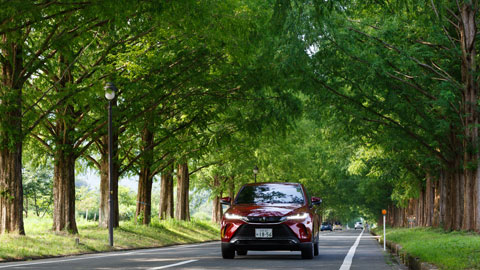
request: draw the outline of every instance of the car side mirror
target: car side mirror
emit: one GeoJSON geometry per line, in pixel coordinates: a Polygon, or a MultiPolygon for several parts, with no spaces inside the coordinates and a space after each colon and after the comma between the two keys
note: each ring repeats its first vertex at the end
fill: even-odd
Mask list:
{"type": "Polygon", "coordinates": [[[311,203],[314,205],[318,205],[322,203],[322,199],[317,197],[312,197],[311,199],[311,203]]]}
{"type": "Polygon", "coordinates": [[[219,202],[223,205],[231,205],[231,198],[229,197],[223,197],[222,199],[221,197],[221,202],[219,202]]]}

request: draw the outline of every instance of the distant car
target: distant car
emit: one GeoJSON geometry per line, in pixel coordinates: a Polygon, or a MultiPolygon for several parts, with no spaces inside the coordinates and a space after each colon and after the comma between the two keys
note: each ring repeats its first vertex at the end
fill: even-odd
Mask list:
{"type": "Polygon", "coordinates": [[[322,231],[327,230],[331,231],[333,230],[332,225],[332,224],[327,222],[323,222],[320,229],[322,231]]]}
{"type": "Polygon", "coordinates": [[[333,230],[343,230],[342,224],[338,222],[336,222],[333,226],[333,230]]]}
{"type": "Polygon", "coordinates": [[[363,225],[362,222],[356,222],[354,227],[356,231],[358,229],[363,229],[363,225]]]}
{"type": "Polygon", "coordinates": [[[232,204],[232,198],[228,197],[222,198],[222,204],[232,205],[224,214],[221,225],[221,250],[223,259],[233,259],[235,255],[247,255],[248,250],[288,250],[301,251],[302,259],[310,259],[318,255],[319,237],[319,218],[313,206],[321,203],[321,199],[309,196],[303,185],[296,183],[257,183],[244,185],[240,190],[232,204]]]}

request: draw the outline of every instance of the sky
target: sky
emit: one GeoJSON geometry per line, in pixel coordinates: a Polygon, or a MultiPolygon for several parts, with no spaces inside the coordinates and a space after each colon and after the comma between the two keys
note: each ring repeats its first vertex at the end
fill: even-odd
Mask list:
{"type": "MultiPolygon", "coordinates": [[[[84,173],[80,174],[77,177],[78,179],[85,180],[89,186],[94,187],[99,187],[100,183],[100,175],[97,171],[89,169],[84,173]]],[[[126,178],[121,178],[120,181],[119,185],[128,187],[129,188],[135,192],[137,192],[138,186],[138,179],[134,177],[128,177],[126,178]]]]}

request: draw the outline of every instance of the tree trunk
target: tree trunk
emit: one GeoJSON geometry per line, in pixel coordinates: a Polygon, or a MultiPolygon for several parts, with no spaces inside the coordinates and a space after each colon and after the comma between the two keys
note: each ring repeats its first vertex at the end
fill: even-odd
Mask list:
{"type": "Polygon", "coordinates": [[[22,141],[23,137],[22,128],[22,91],[24,79],[20,78],[20,73],[23,68],[22,49],[21,45],[10,41],[5,33],[2,37],[2,53],[6,61],[2,62],[1,71],[1,78],[0,103],[3,109],[0,115],[0,234],[7,233],[15,233],[24,234],[23,211],[22,161],[22,141]]]}
{"type": "Polygon", "coordinates": [[[108,227],[109,217],[109,184],[108,173],[109,167],[108,160],[108,156],[102,153],[102,157],[100,161],[100,195],[99,218],[99,227],[106,228],[108,227]]]}
{"type": "Polygon", "coordinates": [[[234,176],[232,176],[230,177],[229,186],[229,196],[231,199],[231,203],[232,205],[234,200],[235,194],[235,180],[234,176]]]}
{"type": "Polygon", "coordinates": [[[426,213],[425,226],[430,227],[432,226],[433,215],[434,207],[434,191],[433,182],[432,178],[430,174],[427,174],[426,179],[426,194],[425,192],[426,198],[426,206],[425,210],[426,213]]]}
{"type": "Polygon", "coordinates": [[[425,194],[422,188],[421,187],[419,198],[419,226],[425,227],[424,217],[425,199],[425,194]]]}
{"type": "Polygon", "coordinates": [[[474,207],[475,197],[475,184],[479,162],[478,155],[478,91],[476,55],[476,38],[477,34],[476,21],[476,13],[477,7],[471,2],[465,1],[460,8],[460,39],[462,55],[462,83],[464,87],[462,97],[464,117],[464,136],[463,140],[464,154],[463,158],[464,166],[464,185],[461,186],[464,188],[462,195],[464,200],[462,205],[463,223],[461,228],[465,230],[475,230],[475,211],[474,207]]]}
{"type": "Polygon", "coordinates": [[[151,194],[153,178],[149,176],[151,172],[149,167],[142,167],[139,177],[137,201],[136,218],[137,222],[140,221],[140,223],[146,225],[150,224],[151,216],[151,194]]]}
{"type": "Polygon", "coordinates": [[[395,208],[396,212],[396,227],[402,227],[403,225],[403,212],[401,208],[397,207],[395,208]]]}
{"type": "Polygon", "coordinates": [[[464,176],[464,198],[463,211],[462,230],[474,230],[475,226],[474,221],[474,213],[475,215],[474,205],[475,197],[474,199],[475,183],[475,175],[472,170],[466,170],[464,176]]]}
{"type": "Polygon", "coordinates": [[[173,188],[174,190],[173,171],[173,167],[172,167],[170,180],[168,183],[167,189],[169,190],[167,201],[168,202],[166,212],[168,217],[174,218],[175,207],[174,202],[174,195],[173,188]]]}
{"type": "Polygon", "coordinates": [[[215,196],[213,200],[212,218],[212,222],[216,223],[220,223],[222,218],[222,213],[221,198],[220,183],[220,177],[217,175],[214,176],[213,188],[213,192],[215,193],[220,192],[220,194],[216,195],[215,196]]]}
{"type": "Polygon", "coordinates": [[[441,185],[441,175],[437,180],[437,181],[433,183],[433,212],[432,223],[432,227],[438,228],[440,225],[440,215],[441,185]]]}
{"type": "Polygon", "coordinates": [[[57,232],[66,230],[70,233],[74,234],[78,233],[75,216],[75,157],[71,151],[66,152],[66,150],[60,148],[55,155],[54,178],[54,201],[53,224],[53,230],[57,232]]]}
{"type": "Polygon", "coordinates": [[[189,179],[188,166],[187,162],[182,164],[178,164],[177,179],[177,202],[176,215],[176,219],[181,220],[190,220],[189,211],[189,179]]]}
{"type": "Polygon", "coordinates": [[[447,168],[445,176],[445,194],[446,198],[445,209],[445,219],[444,228],[447,232],[453,230],[454,224],[454,219],[455,211],[454,213],[456,199],[455,201],[455,180],[455,179],[453,171],[449,171],[451,170],[451,168],[447,168]]]}
{"type": "Polygon", "coordinates": [[[446,174],[444,170],[441,170],[440,177],[439,187],[440,191],[439,214],[439,227],[440,227],[444,228],[445,222],[446,224],[447,198],[447,190],[448,188],[447,183],[446,174]]]}
{"type": "Polygon", "coordinates": [[[464,178],[463,173],[458,173],[458,171],[455,175],[456,186],[455,193],[456,198],[454,199],[456,200],[455,207],[455,217],[454,230],[461,230],[462,226],[463,214],[463,206],[464,184],[464,178]]]}
{"type": "MultiPolygon", "coordinates": [[[[0,150],[0,234],[7,233],[14,233],[25,234],[23,220],[23,192],[21,172],[21,148],[21,142],[17,147],[18,150],[12,151],[5,149],[0,150]]],[[[2,136],[2,139],[6,140],[6,138],[2,136]]],[[[1,144],[5,146],[8,144],[1,144]]]]}
{"type": "Polygon", "coordinates": [[[147,122],[147,125],[144,129],[142,133],[143,151],[145,151],[142,158],[142,162],[140,170],[139,178],[137,200],[136,217],[137,223],[139,219],[142,224],[146,225],[150,224],[151,216],[151,198],[153,179],[152,171],[153,159],[153,149],[154,137],[153,133],[149,127],[147,122]]]}
{"type": "Polygon", "coordinates": [[[480,233],[480,170],[477,170],[475,182],[474,204],[475,206],[475,221],[474,219],[475,225],[474,230],[478,233],[480,233]]]}
{"type": "Polygon", "coordinates": [[[213,203],[212,214],[212,222],[216,223],[220,223],[221,221],[221,217],[219,216],[220,208],[221,210],[220,198],[219,196],[215,196],[212,203],[213,203]]]}
{"type": "Polygon", "coordinates": [[[410,224],[414,227],[418,226],[417,223],[416,208],[417,199],[411,198],[409,204],[409,215],[408,215],[411,220],[412,220],[412,224],[410,224]]]}
{"type": "Polygon", "coordinates": [[[169,166],[162,172],[161,177],[160,203],[159,210],[159,218],[164,219],[173,218],[173,165],[169,166]]]}
{"type": "MultiPolygon", "coordinates": [[[[74,152],[74,139],[73,137],[74,131],[72,122],[75,118],[75,113],[73,105],[66,103],[61,103],[56,110],[55,137],[55,145],[56,151],[54,157],[55,161],[54,170],[54,202],[53,225],[53,230],[58,232],[64,230],[74,234],[78,234],[75,217],[75,166],[76,156],[74,152]]],[[[72,73],[67,69],[70,63],[64,55],[60,54],[59,59],[59,85],[56,89],[59,94],[65,94],[62,92],[67,91],[66,84],[73,81],[72,73]]]]}

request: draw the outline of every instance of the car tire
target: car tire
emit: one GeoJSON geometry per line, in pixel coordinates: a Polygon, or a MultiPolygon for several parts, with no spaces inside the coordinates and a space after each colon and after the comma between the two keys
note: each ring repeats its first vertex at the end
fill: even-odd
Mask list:
{"type": "Polygon", "coordinates": [[[242,256],[243,256],[247,255],[248,251],[249,250],[237,250],[237,255],[242,256]]]}
{"type": "Polygon", "coordinates": [[[319,254],[319,246],[318,242],[314,244],[314,256],[318,256],[319,254]]]}
{"type": "Polygon", "coordinates": [[[314,244],[312,243],[309,244],[311,245],[307,245],[307,246],[302,248],[301,253],[302,260],[303,259],[313,259],[314,255],[314,244]]]}
{"type": "Polygon", "coordinates": [[[222,251],[222,255],[223,259],[234,259],[235,255],[235,250],[231,248],[227,247],[223,247],[223,245],[221,251],[222,251]]]}

